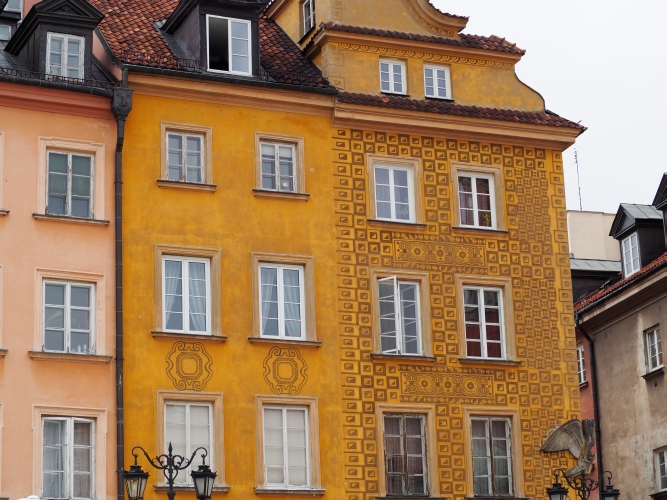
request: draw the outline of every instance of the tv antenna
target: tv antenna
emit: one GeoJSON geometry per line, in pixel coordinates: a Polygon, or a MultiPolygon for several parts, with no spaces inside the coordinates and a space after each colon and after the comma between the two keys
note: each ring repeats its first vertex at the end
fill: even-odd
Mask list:
{"type": "Polygon", "coordinates": [[[576,148],[574,151],[574,157],[576,166],[577,176],[578,187],[578,191],[580,206],[580,211],[583,211],[582,203],[581,190],[579,171],[578,154],[576,148]]]}

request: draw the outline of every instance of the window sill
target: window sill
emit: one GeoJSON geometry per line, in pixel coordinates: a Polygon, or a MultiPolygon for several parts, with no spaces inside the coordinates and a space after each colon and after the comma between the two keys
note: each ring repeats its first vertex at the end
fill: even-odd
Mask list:
{"type": "Polygon", "coordinates": [[[213,192],[217,189],[217,185],[197,183],[165,180],[163,179],[158,179],[157,182],[158,187],[171,189],[192,190],[198,191],[213,192]]]}
{"type": "Polygon", "coordinates": [[[312,27],[308,29],[308,30],[301,38],[298,42],[299,45],[301,45],[305,40],[315,29],[316,25],[313,25],[312,27]]]}
{"type": "Polygon", "coordinates": [[[108,356],[85,354],[59,353],[57,352],[30,351],[28,353],[31,359],[42,361],[54,361],[75,362],[101,364],[107,364],[112,360],[112,356],[108,356]]]}
{"type": "MultiPolygon", "coordinates": [[[[186,493],[190,492],[194,493],[194,486],[179,486],[175,485],[173,488],[175,492],[182,492],[186,493]]],[[[225,494],[229,492],[231,488],[230,486],[217,486],[213,485],[213,493],[220,493],[225,494]]],[[[154,485],[154,491],[161,493],[166,493],[169,489],[169,485],[154,485]]]]}
{"type": "Polygon", "coordinates": [[[276,496],[287,495],[312,496],[313,497],[318,496],[322,496],[326,493],[326,489],[300,489],[294,488],[290,489],[288,488],[284,489],[272,488],[254,488],[255,494],[260,495],[278,495],[276,496]]]}
{"type": "Polygon", "coordinates": [[[375,227],[396,230],[401,231],[410,230],[422,232],[425,232],[427,228],[427,225],[418,223],[404,222],[386,220],[372,219],[367,219],[367,224],[371,227],[375,227]]]}
{"type": "Polygon", "coordinates": [[[515,366],[522,366],[524,362],[513,360],[498,359],[478,358],[469,358],[463,357],[458,359],[461,364],[475,364],[492,365],[515,366]]]}
{"type": "Polygon", "coordinates": [[[258,189],[253,189],[253,193],[255,197],[260,198],[279,199],[295,201],[307,202],[310,198],[310,194],[304,193],[292,193],[275,191],[258,189]]]}
{"type": "Polygon", "coordinates": [[[38,220],[49,220],[70,223],[77,223],[97,225],[104,226],[108,226],[110,222],[109,220],[102,220],[79,217],[46,214],[32,213],[33,217],[38,220]]]}
{"type": "Polygon", "coordinates": [[[428,100],[441,101],[454,103],[456,101],[452,98],[445,97],[431,96],[425,96],[425,99],[428,100]]]}
{"type": "MultiPolygon", "coordinates": [[[[1,209],[0,210],[0,216],[5,216],[9,214],[10,212],[9,210],[1,209]]],[[[0,498],[2,498],[1,496],[0,498]]]]}
{"type": "Polygon", "coordinates": [[[248,341],[251,343],[263,344],[282,345],[288,345],[295,346],[299,345],[305,347],[310,347],[319,348],[323,343],[319,341],[300,340],[276,339],[272,338],[258,337],[248,337],[248,341]]]}
{"type": "Polygon", "coordinates": [[[660,367],[660,368],[654,370],[642,376],[642,378],[648,381],[656,378],[664,376],[664,367],[660,367]]]}
{"type": "Polygon", "coordinates": [[[201,335],[197,334],[181,333],[157,331],[151,331],[152,336],[157,339],[161,339],[184,340],[188,339],[206,342],[219,343],[223,343],[227,341],[228,337],[224,335],[201,335]]]}
{"type": "Polygon", "coordinates": [[[436,357],[425,356],[415,355],[405,355],[389,354],[371,353],[371,359],[386,360],[407,361],[411,361],[432,363],[436,363],[436,357]]]}
{"type": "Polygon", "coordinates": [[[667,490],[663,490],[650,495],[649,496],[654,500],[667,500],[667,490]]]}
{"type": "Polygon", "coordinates": [[[486,237],[489,234],[509,234],[509,232],[505,230],[496,228],[487,228],[467,226],[455,226],[452,228],[454,232],[463,232],[466,234],[477,233],[477,235],[486,237]]]}
{"type": "Polygon", "coordinates": [[[410,96],[409,94],[405,93],[388,92],[384,91],[380,91],[381,94],[384,95],[398,97],[402,97],[409,98],[410,96]]]}
{"type": "Polygon", "coordinates": [[[5,358],[6,355],[8,351],[8,349],[0,349],[0,359],[5,358]]]}
{"type": "Polygon", "coordinates": [[[579,386],[580,390],[582,390],[588,388],[590,382],[586,381],[582,383],[581,382],[579,386]]]}

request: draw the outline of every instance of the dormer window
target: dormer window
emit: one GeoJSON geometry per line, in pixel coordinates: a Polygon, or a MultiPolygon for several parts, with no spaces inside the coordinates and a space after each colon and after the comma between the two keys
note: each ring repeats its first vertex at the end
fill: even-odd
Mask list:
{"type": "Polygon", "coordinates": [[[78,36],[52,33],[49,31],[47,41],[47,56],[46,73],[53,75],[79,79],[84,78],[84,54],[85,38],[78,36]]]}
{"type": "Polygon", "coordinates": [[[315,0],[303,0],[302,5],[303,29],[303,35],[305,36],[315,25],[315,0]]]}
{"type": "Polygon", "coordinates": [[[11,37],[11,27],[7,25],[0,25],[0,41],[8,41],[11,37]]]}
{"type": "Polygon", "coordinates": [[[22,1],[20,0],[9,0],[7,4],[4,9],[4,11],[9,12],[19,12],[19,14],[22,10],[22,1]]]}
{"type": "Polygon", "coordinates": [[[207,15],[208,65],[208,71],[231,73],[245,75],[251,75],[251,45],[250,41],[251,25],[250,21],[207,15]]]}
{"type": "Polygon", "coordinates": [[[640,267],[639,249],[637,233],[634,233],[623,240],[622,245],[623,255],[622,255],[625,274],[625,278],[639,271],[640,267]]]}
{"type": "Polygon", "coordinates": [[[383,93],[406,94],[406,67],[405,62],[401,61],[385,59],[380,59],[380,76],[381,90],[383,93]]]}

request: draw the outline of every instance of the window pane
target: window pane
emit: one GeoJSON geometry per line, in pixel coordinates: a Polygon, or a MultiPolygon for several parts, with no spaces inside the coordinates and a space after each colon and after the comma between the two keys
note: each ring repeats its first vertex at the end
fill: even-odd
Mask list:
{"type": "Polygon", "coordinates": [[[163,293],[165,298],[165,329],[183,331],[183,308],[182,285],[182,261],[165,260],[165,284],[163,293]]]}
{"type": "Polygon", "coordinates": [[[417,296],[418,292],[417,284],[399,283],[399,292],[401,304],[403,336],[403,353],[408,354],[418,354],[421,352],[419,338],[419,322],[417,296]]]}
{"type": "Polygon", "coordinates": [[[285,328],[285,337],[302,337],[301,328],[301,321],[300,274],[298,270],[288,269],[284,269],[283,274],[284,292],[283,290],[284,304],[285,328]]]}
{"type": "Polygon", "coordinates": [[[267,336],[279,336],[278,311],[278,271],[276,268],[260,267],[261,298],[262,335],[267,336]]]}
{"type": "Polygon", "coordinates": [[[230,71],[229,56],[229,24],[227,19],[216,17],[208,17],[208,51],[209,69],[221,71],[230,71]]]}
{"type": "Polygon", "coordinates": [[[66,431],[67,425],[67,420],[45,419],[43,423],[43,489],[42,496],[54,498],[65,498],[67,489],[66,481],[67,467],[67,435],[66,431]]]}
{"type": "Polygon", "coordinates": [[[188,265],[189,278],[188,282],[189,290],[189,309],[190,315],[189,327],[190,331],[199,332],[206,332],[207,328],[207,296],[206,265],[202,262],[189,262],[188,265]]]}
{"type": "Polygon", "coordinates": [[[396,315],[394,291],[394,281],[380,281],[378,284],[378,290],[380,321],[381,347],[383,353],[393,353],[398,354],[396,323],[396,315]]]}

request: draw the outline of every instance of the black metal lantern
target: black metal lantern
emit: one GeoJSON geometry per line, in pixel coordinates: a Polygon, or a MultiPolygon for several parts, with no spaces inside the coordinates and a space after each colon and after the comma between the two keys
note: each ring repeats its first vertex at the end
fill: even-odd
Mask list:
{"type": "Polygon", "coordinates": [[[194,483],[195,491],[195,495],[198,500],[210,500],[211,497],[215,479],[217,475],[215,472],[211,471],[209,466],[205,464],[199,466],[197,471],[194,470],[190,473],[194,483]]]}
{"type": "Polygon", "coordinates": [[[547,488],[546,492],[550,499],[551,500],[566,500],[568,495],[569,490],[560,483],[556,477],[556,481],[551,488],[547,488]]]}
{"type": "Polygon", "coordinates": [[[135,464],[131,466],[129,472],[123,472],[123,478],[128,496],[129,500],[142,500],[143,498],[149,474],[143,471],[139,465],[137,465],[135,459],[135,464]]]}
{"type": "Polygon", "coordinates": [[[614,487],[611,483],[612,477],[612,473],[608,471],[603,472],[603,477],[608,473],[608,484],[599,494],[600,500],[617,500],[620,495],[620,490],[614,488],[614,487]]]}

